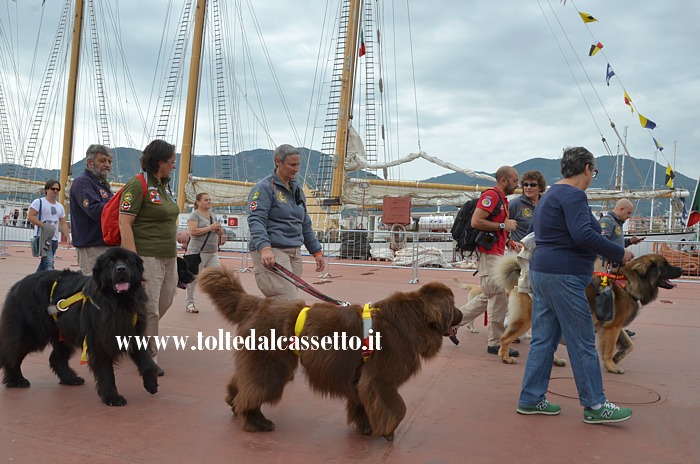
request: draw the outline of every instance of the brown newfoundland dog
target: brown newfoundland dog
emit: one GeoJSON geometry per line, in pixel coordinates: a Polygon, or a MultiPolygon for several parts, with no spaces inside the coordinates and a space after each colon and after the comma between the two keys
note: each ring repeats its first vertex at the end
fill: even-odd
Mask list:
{"type": "MultiPolygon", "coordinates": [[[[397,292],[385,299],[374,303],[371,321],[375,336],[379,334],[380,347],[364,361],[362,349],[301,349],[298,356],[290,349],[241,349],[235,351],[235,372],[228,386],[227,402],[243,422],[243,429],[250,432],[274,430],[274,424],[263,415],[260,408],[263,403],[276,403],[281,399],[285,385],[293,376],[298,363],[303,364],[311,388],[321,394],[345,399],[348,422],[364,434],[384,437],[391,442],[395,430],[406,413],[406,406],[397,388],[419,371],[422,359],[430,359],[438,354],[447,330],[461,321],[461,314],[455,306],[452,290],[440,283],[430,283],[413,292],[397,292]]],[[[247,294],[234,271],[224,268],[207,268],[199,275],[198,284],[212,299],[217,309],[237,327],[237,336],[246,338],[254,334],[256,348],[260,341],[294,337],[299,314],[306,305],[303,301],[279,301],[247,294]]],[[[317,340],[343,333],[358,340],[364,339],[362,307],[355,305],[342,307],[327,303],[314,303],[307,312],[300,339],[317,340]]]]}
{"type": "Polygon", "coordinates": [[[123,406],[128,401],[117,391],[113,366],[123,354],[128,354],[136,365],[143,379],[144,388],[153,395],[157,392],[157,367],[145,349],[137,349],[133,339],[128,349],[118,344],[116,337],[143,336],[146,322],[146,294],[142,284],[143,276],[143,260],[136,254],[121,247],[112,247],[98,258],[91,277],[69,270],[54,270],[38,272],[27,276],[12,286],[6,298],[0,319],[0,368],[4,369],[3,383],[9,388],[29,387],[30,383],[21,372],[22,361],[29,353],[42,350],[50,343],[53,349],[49,358],[50,366],[63,385],[81,385],[85,382],[67,363],[76,350],[87,346],[88,366],[95,376],[97,392],[102,401],[109,406],[123,406]],[[75,301],[68,299],[77,294],[75,301]],[[64,306],[60,300],[69,301],[64,306]]]}
{"type": "MultiPolygon", "coordinates": [[[[597,348],[606,370],[612,373],[623,374],[624,370],[616,365],[633,350],[633,343],[623,328],[629,325],[637,316],[641,307],[655,300],[658,296],[659,288],[671,289],[676,286],[668,281],[682,276],[682,268],[671,265],[662,255],[648,254],[632,260],[618,271],[624,277],[612,283],[613,295],[613,318],[609,321],[599,321],[596,317],[596,296],[601,277],[594,277],[592,283],[587,287],[586,291],[596,332],[596,340],[597,348]]],[[[509,324],[501,340],[501,346],[499,353],[504,363],[513,364],[517,361],[508,356],[508,348],[514,339],[525,333],[532,326],[532,302],[528,293],[520,293],[516,287],[509,295],[509,324]]],[[[520,268],[514,255],[507,255],[498,265],[496,279],[506,288],[517,285],[520,268]]]]}

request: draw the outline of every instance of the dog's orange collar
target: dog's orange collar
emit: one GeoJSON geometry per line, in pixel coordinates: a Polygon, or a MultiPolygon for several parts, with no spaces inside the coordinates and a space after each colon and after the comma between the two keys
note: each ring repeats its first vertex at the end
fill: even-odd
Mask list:
{"type": "Polygon", "coordinates": [[[625,288],[627,285],[627,281],[626,277],[622,274],[614,274],[603,272],[594,272],[594,276],[601,277],[611,279],[616,283],[622,288],[625,288]]]}

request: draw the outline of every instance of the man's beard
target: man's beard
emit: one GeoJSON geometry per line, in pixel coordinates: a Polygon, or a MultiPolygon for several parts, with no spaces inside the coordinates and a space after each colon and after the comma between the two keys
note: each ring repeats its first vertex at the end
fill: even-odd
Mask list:
{"type": "Polygon", "coordinates": [[[97,178],[104,182],[108,181],[107,177],[109,176],[110,172],[109,170],[104,170],[100,171],[96,169],[91,169],[90,172],[94,174],[97,178]]]}

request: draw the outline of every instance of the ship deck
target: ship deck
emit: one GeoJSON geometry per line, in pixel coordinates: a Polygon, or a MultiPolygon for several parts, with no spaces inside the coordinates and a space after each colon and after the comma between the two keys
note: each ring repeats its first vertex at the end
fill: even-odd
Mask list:
{"type": "MultiPolygon", "coordinates": [[[[96,394],[91,373],[74,358],[72,365],[87,381],[83,387],[61,386],[48,366],[49,350],[29,355],[22,366],[25,376],[33,383],[29,389],[0,389],[0,462],[150,463],[223,462],[310,463],[318,462],[351,463],[499,463],[504,462],[585,463],[595,462],[674,463],[700,463],[700,436],[695,429],[700,410],[700,372],[692,340],[700,340],[700,310],[697,303],[698,284],[681,282],[675,290],[661,290],[658,300],[645,307],[633,325],[635,350],[623,363],[625,375],[603,374],[606,393],[610,401],[633,408],[634,414],[630,421],[614,425],[584,425],[570,368],[553,368],[548,398],[564,408],[560,416],[519,416],[515,410],[528,347],[527,339],[515,346],[522,352],[517,365],[503,365],[497,357],[486,353],[486,330],[479,320],[480,334],[461,329],[458,347],[446,340],[438,357],[424,364],[422,371],[400,389],[408,410],[392,442],[363,436],[346,425],[343,402],[312,394],[301,372],[290,382],[280,403],[262,410],[277,426],[272,433],[245,433],[224,401],[225,387],[232,372],[232,353],[225,351],[162,350],[158,358],[167,375],[159,379],[159,392],[152,396],[144,390],[133,363],[124,359],[115,372],[119,389],[129,404],[120,408],[103,406],[96,394]]],[[[411,270],[387,268],[365,262],[366,266],[345,266],[335,260],[328,280],[316,278],[310,263],[304,267],[307,280],[328,296],[360,303],[381,298],[397,290],[412,291],[411,270]]],[[[160,335],[217,335],[219,330],[233,331],[202,294],[198,294],[199,315],[184,312],[185,291],[179,289],[174,304],[161,322],[160,335]]],[[[10,256],[0,257],[0,292],[4,296],[12,284],[35,269],[37,262],[26,246],[8,246],[10,256]]],[[[421,270],[420,284],[439,279],[454,289],[459,304],[465,303],[467,294],[451,281],[458,271],[421,270]]],[[[77,269],[74,250],[59,249],[57,267],[77,269]]],[[[251,272],[239,274],[248,292],[259,294],[251,272]]],[[[477,282],[471,273],[460,272],[461,280],[477,282]]],[[[240,267],[240,260],[224,259],[225,266],[240,267]]],[[[558,354],[568,360],[564,346],[558,354]]]]}

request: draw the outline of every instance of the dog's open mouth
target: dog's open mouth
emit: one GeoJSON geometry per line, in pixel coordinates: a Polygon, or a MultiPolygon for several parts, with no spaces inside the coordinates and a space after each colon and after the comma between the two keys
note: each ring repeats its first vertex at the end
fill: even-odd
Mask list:
{"type": "Polygon", "coordinates": [[[658,283],[658,287],[660,287],[666,289],[672,289],[676,287],[676,284],[673,283],[666,279],[659,279],[658,283]]]}
{"type": "Polygon", "coordinates": [[[114,288],[115,292],[117,293],[121,293],[128,292],[130,286],[129,282],[117,282],[119,283],[115,283],[114,288]]]}

